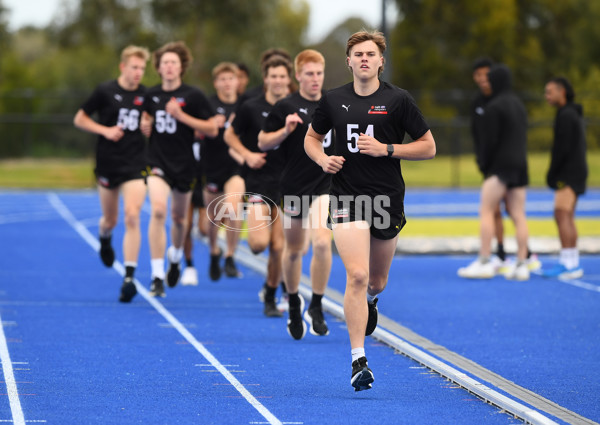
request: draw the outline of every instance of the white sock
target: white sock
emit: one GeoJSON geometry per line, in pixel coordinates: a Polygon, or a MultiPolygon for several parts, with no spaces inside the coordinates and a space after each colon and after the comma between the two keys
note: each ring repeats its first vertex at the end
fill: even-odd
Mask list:
{"type": "Polygon", "coordinates": [[[366,296],[367,298],[368,303],[373,303],[373,302],[377,297],[377,295],[371,296],[373,295],[371,295],[367,292],[366,296]]]}
{"type": "Polygon", "coordinates": [[[125,267],[131,266],[132,267],[137,268],[137,262],[127,261],[126,261],[123,263],[125,267]]]}
{"type": "Polygon", "coordinates": [[[577,248],[568,248],[564,250],[568,253],[567,254],[566,262],[564,265],[569,269],[573,269],[578,267],[579,265],[579,253],[577,248]]]}
{"type": "Polygon", "coordinates": [[[183,256],[183,247],[179,248],[176,248],[176,247],[172,245],[168,248],[167,252],[167,256],[169,261],[173,263],[179,263],[181,260],[183,256]]]}
{"type": "Polygon", "coordinates": [[[352,362],[353,362],[359,359],[360,357],[364,357],[365,355],[364,347],[359,347],[361,348],[354,348],[351,350],[352,362]]]}
{"type": "Polygon", "coordinates": [[[560,250],[559,259],[559,264],[560,264],[568,268],[567,264],[568,262],[569,253],[569,249],[567,248],[563,248],[560,250]]]}
{"type": "Polygon", "coordinates": [[[151,274],[153,279],[156,278],[165,279],[164,260],[163,258],[158,258],[154,259],[151,259],[151,274]]]}

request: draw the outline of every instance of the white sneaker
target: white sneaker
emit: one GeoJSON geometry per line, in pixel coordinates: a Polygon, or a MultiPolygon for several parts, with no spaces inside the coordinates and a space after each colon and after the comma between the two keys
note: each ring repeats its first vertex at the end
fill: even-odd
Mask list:
{"type": "Polygon", "coordinates": [[[540,269],[541,269],[542,265],[541,261],[539,260],[537,255],[535,254],[531,254],[531,255],[526,261],[527,266],[530,271],[536,271],[540,269]]]}
{"type": "Polygon", "coordinates": [[[457,272],[458,276],[460,277],[472,279],[489,279],[493,278],[496,274],[496,268],[494,262],[488,261],[485,263],[481,262],[480,259],[477,259],[466,267],[459,268],[457,272]]]}
{"type": "Polygon", "coordinates": [[[526,261],[522,262],[518,262],[513,267],[512,265],[505,275],[505,278],[510,280],[525,281],[530,279],[530,271],[528,267],[528,263],[526,261]]]}
{"type": "Polygon", "coordinates": [[[198,277],[197,270],[193,267],[186,267],[183,272],[181,279],[181,281],[182,285],[193,286],[197,286],[198,284],[198,277]]]}

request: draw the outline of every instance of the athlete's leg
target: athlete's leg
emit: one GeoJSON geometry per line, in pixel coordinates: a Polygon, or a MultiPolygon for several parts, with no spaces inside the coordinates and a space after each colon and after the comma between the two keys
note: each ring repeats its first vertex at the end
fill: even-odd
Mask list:
{"type": "Polygon", "coordinates": [[[183,249],[183,244],[187,227],[187,216],[190,204],[192,193],[191,191],[181,192],[177,190],[173,190],[172,195],[171,218],[172,223],[171,228],[171,244],[177,249],[183,249]]]}
{"type": "Polygon", "coordinates": [[[367,325],[368,311],[366,296],[369,279],[370,245],[371,238],[369,228],[366,222],[356,222],[333,224],[333,236],[338,252],[346,270],[346,286],[344,298],[344,312],[352,349],[359,348],[364,348],[365,330],[367,325]]]}
{"type": "Polygon", "coordinates": [[[321,195],[312,202],[310,209],[310,237],[313,249],[310,268],[312,288],[313,294],[324,295],[330,275],[332,260],[332,232],[327,226],[327,222],[329,203],[329,195],[321,195]]]}
{"type": "Polygon", "coordinates": [[[276,207],[271,207],[271,218],[272,224],[270,227],[269,250],[269,254],[267,272],[267,285],[272,288],[278,288],[282,275],[282,259],[285,240],[281,215],[281,211],[276,207]]]}
{"type": "Polygon", "coordinates": [[[375,238],[371,236],[370,243],[369,283],[367,292],[371,296],[375,296],[381,293],[387,285],[389,272],[394,255],[396,251],[398,236],[388,240],[383,240],[375,238]]]}
{"type": "Polygon", "coordinates": [[[524,261],[527,259],[528,249],[528,228],[525,211],[526,193],[526,187],[517,187],[509,189],[506,197],[509,214],[515,226],[517,245],[518,249],[517,256],[518,261],[524,261]]]}
{"type": "Polygon", "coordinates": [[[127,263],[133,263],[137,264],[141,242],[140,219],[140,214],[146,195],[146,184],[143,179],[133,179],[122,184],[121,189],[124,201],[125,231],[123,242],[124,261],[127,263]]]}
{"type": "Polygon", "coordinates": [[[216,255],[220,254],[220,249],[218,246],[218,232],[220,228],[220,222],[215,222],[216,216],[219,212],[219,208],[222,207],[222,202],[216,201],[219,197],[223,197],[221,193],[212,193],[205,189],[204,192],[204,199],[206,205],[210,206],[206,212],[208,220],[208,234],[210,253],[212,255],[216,255]]]}
{"type": "Polygon", "coordinates": [[[491,176],[485,180],[481,188],[480,201],[480,256],[484,258],[489,258],[491,254],[491,243],[494,233],[495,228],[494,221],[494,214],[506,192],[506,185],[500,181],[497,176],[491,176]]]}
{"type": "Polygon", "coordinates": [[[101,208],[102,210],[102,215],[99,221],[99,237],[107,237],[111,235],[113,230],[117,223],[118,218],[119,196],[119,188],[115,188],[111,189],[98,185],[98,190],[101,208]]]}
{"type": "Polygon", "coordinates": [[[271,219],[271,210],[276,210],[276,207],[269,208],[265,203],[254,203],[249,205],[247,218],[248,238],[248,244],[251,250],[254,254],[258,254],[264,251],[269,245],[271,237],[272,225],[270,225],[271,219]]]}
{"type": "Polygon", "coordinates": [[[235,213],[235,217],[228,218],[226,221],[227,226],[226,235],[227,248],[226,257],[233,257],[237,248],[243,223],[242,217],[238,214],[242,200],[242,196],[245,190],[245,183],[241,176],[237,175],[233,175],[224,185],[224,191],[226,195],[226,201],[231,203],[231,211],[235,213]]]}
{"type": "Polygon", "coordinates": [[[151,206],[151,213],[148,231],[149,244],[151,259],[164,259],[166,244],[166,221],[168,200],[171,190],[168,184],[162,178],[155,176],[149,176],[147,180],[148,188],[148,193],[151,206]]]}
{"type": "Polygon", "coordinates": [[[555,192],[554,209],[554,216],[558,229],[561,246],[563,248],[576,248],[578,235],[575,220],[575,209],[577,198],[576,194],[571,187],[567,186],[560,189],[555,192]]]}
{"type": "Polygon", "coordinates": [[[283,253],[283,276],[286,286],[287,292],[295,295],[298,291],[302,270],[302,260],[306,231],[305,227],[306,219],[294,219],[287,217],[283,217],[285,241],[283,253]]]}

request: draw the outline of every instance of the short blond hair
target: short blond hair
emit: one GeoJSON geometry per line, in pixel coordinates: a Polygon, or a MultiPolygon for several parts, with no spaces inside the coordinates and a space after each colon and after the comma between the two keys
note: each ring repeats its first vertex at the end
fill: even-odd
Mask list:
{"type": "Polygon", "coordinates": [[[222,73],[229,72],[233,73],[237,75],[239,72],[239,68],[235,63],[231,62],[222,62],[218,64],[212,69],[212,75],[213,79],[215,79],[222,73]]]}
{"type": "Polygon", "coordinates": [[[126,63],[130,57],[137,57],[147,62],[150,57],[150,53],[148,49],[144,47],[133,45],[129,45],[122,50],[120,59],[122,63],[126,63]]]}
{"type": "Polygon", "coordinates": [[[325,67],[325,59],[321,53],[313,49],[307,49],[302,51],[295,57],[294,64],[295,72],[298,73],[306,63],[316,63],[321,64],[325,67]]]}
{"type": "MultiPolygon", "coordinates": [[[[386,41],[385,37],[382,32],[378,31],[369,31],[363,30],[353,34],[347,41],[346,56],[350,58],[350,53],[353,47],[356,45],[366,41],[373,41],[377,46],[382,57],[386,49],[386,41]]],[[[378,69],[378,75],[381,75],[384,69],[385,61],[384,57],[382,66],[378,69]]]]}

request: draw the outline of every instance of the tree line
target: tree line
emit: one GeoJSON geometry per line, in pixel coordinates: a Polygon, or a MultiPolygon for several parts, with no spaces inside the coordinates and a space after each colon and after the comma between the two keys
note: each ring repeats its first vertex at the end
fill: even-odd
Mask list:
{"type": "MultiPolygon", "coordinates": [[[[348,82],[351,77],[344,63],[345,42],[350,34],[367,26],[360,16],[343,22],[318,44],[309,46],[304,41],[308,25],[309,5],[305,0],[263,0],[256,2],[241,0],[83,0],[62,3],[52,22],[44,28],[28,27],[9,31],[7,6],[0,0],[0,131],[0,156],[22,155],[23,145],[11,141],[28,139],[30,145],[39,145],[40,140],[61,140],[67,150],[81,142],[82,135],[56,123],[67,124],[83,99],[97,83],[117,76],[118,53],[128,44],[144,45],[152,50],[169,41],[182,40],[192,49],[194,61],[184,80],[212,93],[210,70],[220,61],[244,62],[250,67],[252,83],[259,84],[258,58],[263,50],[273,47],[285,48],[293,55],[304,48],[311,47],[320,50],[327,59],[326,89],[348,82]]],[[[442,148],[458,137],[467,151],[470,141],[464,118],[475,89],[471,77],[471,63],[477,57],[486,56],[509,65],[514,73],[515,89],[527,104],[531,124],[530,149],[547,149],[551,142],[551,122],[555,111],[546,105],[542,95],[545,82],[552,76],[564,75],[572,81],[588,120],[588,143],[591,149],[600,147],[600,44],[594,41],[600,39],[600,2],[585,0],[453,0],[387,0],[396,2],[400,18],[388,29],[389,81],[413,92],[426,117],[431,119],[442,148]]],[[[160,80],[149,64],[143,84],[154,85],[160,80]]],[[[365,2],[365,7],[381,8],[381,2],[365,2]]],[[[37,148],[51,151],[56,147],[37,148]]]]}

